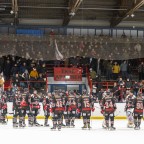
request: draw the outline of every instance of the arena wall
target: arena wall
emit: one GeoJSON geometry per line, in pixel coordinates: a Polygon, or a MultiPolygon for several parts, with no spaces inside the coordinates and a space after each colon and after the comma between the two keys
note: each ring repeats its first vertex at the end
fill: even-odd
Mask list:
{"type": "MultiPolygon", "coordinates": [[[[115,113],[115,118],[118,119],[125,119],[126,117],[126,115],[124,111],[125,103],[117,103],[117,109],[115,113]]],[[[100,107],[98,103],[95,103],[95,110],[96,111],[92,112],[92,114],[91,118],[94,119],[103,119],[103,116],[100,112],[100,107]]],[[[11,113],[13,113],[12,108],[13,105],[12,102],[8,102],[7,105],[8,103],[8,114],[7,115],[8,119],[11,119],[13,114],[11,113]]],[[[43,119],[44,117],[44,113],[42,107],[42,103],[40,103],[41,107],[39,113],[40,114],[36,117],[39,119],[43,119]]]]}

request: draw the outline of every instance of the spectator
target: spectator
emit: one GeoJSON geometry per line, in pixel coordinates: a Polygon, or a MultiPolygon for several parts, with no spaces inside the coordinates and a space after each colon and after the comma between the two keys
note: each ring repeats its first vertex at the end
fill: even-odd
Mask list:
{"type": "Polygon", "coordinates": [[[113,95],[116,99],[117,103],[118,102],[120,94],[119,89],[119,88],[116,82],[114,82],[114,85],[112,89],[113,95]]]}
{"type": "Polygon", "coordinates": [[[5,81],[3,76],[1,74],[0,76],[0,94],[3,90],[4,92],[4,83],[5,81]]]}
{"type": "Polygon", "coordinates": [[[30,76],[31,80],[36,80],[38,77],[38,73],[36,69],[37,68],[32,68],[34,69],[30,72],[30,76]]]}
{"type": "Polygon", "coordinates": [[[124,90],[125,92],[124,87],[125,87],[125,83],[121,77],[120,77],[118,81],[118,83],[119,89],[118,87],[119,91],[119,100],[117,101],[123,102],[124,98],[124,90]]]}
{"type": "Polygon", "coordinates": [[[132,66],[129,62],[127,69],[127,76],[131,81],[132,79],[132,66]]]}
{"type": "Polygon", "coordinates": [[[122,74],[122,78],[125,80],[127,77],[127,64],[125,60],[120,66],[120,70],[122,74]]]}
{"type": "Polygon", "coordinates": [[[97,80],[96,79],[96,73],[91,67],[90,70],[90,76],[93,81],[97,80]]]}
{"type": "Polygon", "coordinates": [[[138,82],[136,80],[133,85],[133,92],[135,96],[137,96],[140,86],[138,82]]]}
{"type": "Polygon", "coordinates": [[[51,28],[50,34],[51,38],[54,38],[55,34],[54,30],[52,29],[51,28]]]}
{"type": "Polygon", "coordinates": [[[34,88],[34,83],[35,81],[36,82],[38,77],[38,73],[36,69],[37,68],[33,68],[31,72],[30,73],[30,82],[31,80],[30,84],[31,88],[34,88]],[[32,82],[33,80],[34,82],[32,82]]]}
{"type": "Polygon", "coordinates": [[[24,62],[20,67],[20,74],[23,74],[27,69],[26,63],[24,62]]]}
{"type": "Polygon", "coordinates": [[[13,86],[15,86],[19,87],[20,85],[20,78],[18,73],[16,73],[12,78],[12,82],[13,86]]]}
{"type": "Polygon", "coordinates": [[[139,79],[139,81],[144,80],[144,63],[142,61],[141,63],[138,67],[139,79]]]}
{"type": "Polygon", "coordinates": [[[120,70],[120,67],[117,62],[115,62],[112,68],[113,76],[114,80],[117,80],[120,70]]]}
{"type": "Polygon", "coordinates": [[[113,65],[112,67],[112,61],[111,61],[107,63],[106,70],[106,78],[107,80],[111,80],[112,78],[112,69],[113,65]]]}
{"type": "Polygon", "coordinates": [[[26,68],[24,72],[21,76],[21,80],[20,85],[22,88],[28,88],[29,86],[29,74],[27,69],[26,68]]]}
{"type": "Polygon", "coordinates": [[[10,79],[11,69],[11,64],[9,60],[10,59],[7,59],[4,66],[4,71],[5,79],[8,80],[10,79]]]}
{"type": "Polygon", "coordinates": [[[44,76],[40,73],[38,78],[37,79],[38,82],[35,83],[35,88],[40,90],[43,89],[44,89],[45,83],[45,78],[42,77],[44,76]]]}
{"type": "Polygon", "coordinates": [[[11,74],[13,75],[17,75],[15,74],[19,73],[19,69],[16,63],[15,63],[11,70],[11,74]]]}
{"type": "Polygon", "coordinates": [[[132,86],[132,82],[128,77],[125,83],[125,86],[126,90],[131,90],[132,86]]]}

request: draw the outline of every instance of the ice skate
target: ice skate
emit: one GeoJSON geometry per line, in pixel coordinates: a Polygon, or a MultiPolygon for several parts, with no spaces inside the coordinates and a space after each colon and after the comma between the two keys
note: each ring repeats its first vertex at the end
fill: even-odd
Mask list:
{"type": "Polygon", "coordinates": [[[90,130],[92,128],[88,122],[88,129],[90,130]]]}
{"type": "Polygon", "coordinates": [[[66,128],[70,128],[70,123],[68,121],[65,126],[66,128]]]}
{"type": "Polygon", "coordinates": [[[112,126],[108,129],[111,131],[116,130],[116,128],[112,126]]]}
{"type": "Polygon", "coordinates": [[[18,123],[13,123],[13,128],[18,128],[18,123]]]}
{"type": "Polygon", "coordinates": [[[19,128],[24,128],[25,127],[21,122],[19,125],[19,128]]]}
{"type": "Polygon", "coordinates": [[[135,130],[140,130],[140,127],[139,126],[135,126],[134,129],[135,130]]]}
{"type": "Polygon", "coordinates": [[[50,129],[52,130],[56,130],[56,126],[54,126],[50,129]]]}
{"type": "Polygon", "coordinates": [[[36,126],[37,127],[42,126],[37,122],[33,124],[36,126]]]}
{"type": "Polygon", "coordinates": [[[37,128],[38,127],[41,126],[35,119],[34,124],[37,128]]]}
{"type": "Polygon", "coordinates": [[[82,128],[82,129],[86,129],[87,127],[87,125],[85,123],[83,127],[82,128]]]}
{"type": "Polygon", "coordinates": [[[71,127],[74,128],[75,127],[74,122],[71,122],[71,127]]]}
{"type": "Polygon", "coordinates": [[[62,125],[60,126],[65,127],[66,125],[62,123],[62,125]]]}
{"type": "Polygon", "coordinates": [[[61,125],[58,125],[57,129],[58,127],[58,131],[61,131],[61,125]]]}
{"type": "Polygon", "coordinates": [[[7,123],[4,119],[1,123],[2,125],[6,125],[7,123]]]}
{"type": "Polygon", "coordinates": [[[49,124],[44,124],[45,127],[49,127],[49,124]]]}
{"type": "Polygon", "coordinates": [[[33,127],[33,123],[29,123],[28,126],[29,127],[33,127]]]}

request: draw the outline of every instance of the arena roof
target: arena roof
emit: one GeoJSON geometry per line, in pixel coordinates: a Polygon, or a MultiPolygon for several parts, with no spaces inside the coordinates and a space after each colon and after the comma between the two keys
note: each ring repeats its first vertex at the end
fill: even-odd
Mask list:
{"type": "Polygon", "coordinates": [[[49,26],[47,25],[58,26],[86,26],[121,27],[143,27],[144,23],[144,0],[1,0],[0,3],[0,24],[8,25],[12,24],[21,25],[44,25],[49,26]]]}

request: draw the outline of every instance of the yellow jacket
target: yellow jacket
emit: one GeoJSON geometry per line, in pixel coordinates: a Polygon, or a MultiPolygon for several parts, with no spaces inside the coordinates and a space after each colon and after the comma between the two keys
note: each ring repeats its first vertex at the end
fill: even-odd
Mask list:
{"type": "Polygon", "coordinates": [[[35,78],[39,77],[38,76],[38,72],[35,70],[36,71],[32,70],[30,73],[30,77],[35,78]]]}
{"type": "Polygon", "coordinates": [[[119,73],[120,71],[120,66],[118,65],[113,65],[112,70],[113,73],[119,73]]]}

